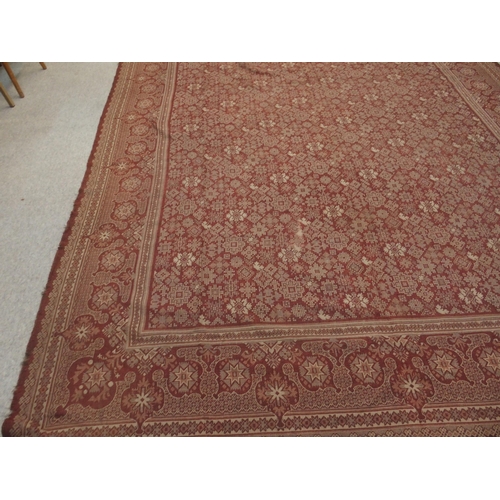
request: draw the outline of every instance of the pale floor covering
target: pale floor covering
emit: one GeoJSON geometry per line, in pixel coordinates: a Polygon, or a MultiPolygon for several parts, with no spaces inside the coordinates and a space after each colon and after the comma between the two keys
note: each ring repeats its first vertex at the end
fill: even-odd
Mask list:
{"type": "Polygon", "coordinates": [[[25,99],[19,98],[4,69],[0,67],[0,79],[17,105],[11,109],[0,93],[0,424],[7,417],[24,356],[53,260],[81,184],[96,133],[98,124],[116,72],[117,63],[47,63],[48,70],[43,71],[38,63],[10,63],[25,94],[25,99]]]}

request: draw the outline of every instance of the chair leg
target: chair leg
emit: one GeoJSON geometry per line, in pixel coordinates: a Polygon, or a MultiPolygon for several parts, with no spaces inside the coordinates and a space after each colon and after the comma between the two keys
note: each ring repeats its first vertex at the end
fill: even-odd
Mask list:
{"type": "Polygon", "coordinates": [[[24,94],[11,68],[9,63],[3,62],[2,63],[2,64],[6,70],[19,95],[22,99],[24,96],[24,94]]]}
{"type": "Polygon", "coordinates": [[[43,70],[46,70],[47,68],[46,64],[43,62],[38,63],[40,64],[43,70]]]}
{"type": "Polygon", "coordinates": [[[4,97],[7,101],[10,106],[11,107],[15,107],[15,105],[6,90],[0,82],[0,91],[4,97]]]}

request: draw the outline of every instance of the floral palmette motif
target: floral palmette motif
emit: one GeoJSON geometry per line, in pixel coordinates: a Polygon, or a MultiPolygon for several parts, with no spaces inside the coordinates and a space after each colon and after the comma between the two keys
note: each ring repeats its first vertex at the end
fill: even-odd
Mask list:
{"type": "Polygon", "coordinates": [[[97,324],[93,316],[89,315],[78,316],[69,328],[62,332],[61,334],[69,343],[71,349],[76,350],[82,350],[88,347],[94,338],[101,333],[101,330],[97,324]]]}
{"type": "Polygon", "coordinates": [[[390,381],[392,392],[403,401],[412,406],[418,411],[419,415],[423,418],[422,410],[428,399],[432,397],[435,392],[434,387],[429,377],[420,371],[408,366],[404,366],[391,376],[390,381]]]}
{"type": "Polygon", "coordinates": [[[111,367],[104,361],[97,360],[92,358],[84,358],[75,362],[70,369],[68,374],[70,390],[69,404],[77,403],[83,406],[89,406],[95,409],[101,408],[107,405],[114,397],[116,390],[116,377],[111,367]]]}
{"type": "Polygon", "coordinates": [[[361,353],[355,352],[346,357],[345,362],[354,376],[353,381],[354,386],[359,385],[368,385],[375,388],[381,386],[385,379],[382,369],[378,361],[366,353],[361,353]]]}
{"type": "Polygon", "coordinates": [[[301,364],[298,370],[300,380],[303,386],[309,390],[315,391],[325,387],[334,385],[331,379],[332,364],[330,360],[323,356],[307,356],[305,360],[301,364]]]}
{"type": "Polygon", "coordinates": [[[238,360],[227,360],[218,364],[215,370],[219,380],[219,391],[235,392],[242,394],[248,391],[251,385],[251,375],[250,368],[238,360]]]}
{"type": "Polygon", "coordinates": [[[155,383],[153,383],[143,378],[134,383],[123,393],[121,401],[121,409],[137,421],[140,430],[143,423],[156,411],[162,408],[164,401],[164,391],[155,383]]]}
{"type": "Polygon", "coordinates": [[[278,426],[282,426],[282,419],[285,414],[292,406],[298,402],[299,398],[299,391],[297,385],[293,382],[285,375],[274,370],[270,374],[266,375],[256,388],[256,398],[259,404],[266,407],[278,417],[278,426]]]}
{"type": "Polygon", "coordinates": [[[428,365],[433,375],[440,381],[445,383],[449,383],[455,380],[464,379],[465,375],[461,366],[461,361],[459,356],[450,350],[444,350],[440,349],[433,352],[428,361],[428,365]]]}
{"type": "Polygon", "coordinates": [[[175,396],[179,397],[199,391],[201,368],[200,364],[193,361],[181,361],[171,365],[169,367],[167,378],[167,383],[171,393],[175,396]]]}
{"type": "Polygon", "coordinates": [[[483,383],[487,383],[488,380],[492,378],[500,379],[500,341],[496,338],[484,346],[476,348],[472,353],[473,358],[478,364],[483,376],[483,383]]]}
{"type": "Polygon", "coordinates": [[[102,248],[110,246],[116,239],[120,234],[115,224],[113,223],[108,223],[102,225],[96,232],[89,236],[89,238],[94,244],[98,248],[102,248]]]}

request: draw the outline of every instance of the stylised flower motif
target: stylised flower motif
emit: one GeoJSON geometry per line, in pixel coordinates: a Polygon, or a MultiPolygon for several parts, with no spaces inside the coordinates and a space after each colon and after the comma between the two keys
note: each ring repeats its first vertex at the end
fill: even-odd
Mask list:
{"type": "Polygon", "coordinates": [[[196,258],[191,252],[186,252],[184,253],[178,253],[176,257],[175,256],[173,260],[177,267],[192,266],[193,262],[197,259],[196,258]]]}
{"type": "Polygon", "coordinates": [[[136,105],[138,109],[147,109],[154,105],[154,100],[150,98],[146,98],[138,101],[136,105]]]}
{"type": "Polygon", "coordinates": [[[295,246],[294,246],[282,249],[281,250],[278,254],[279,258],[281,258],[285,263],[288,262],[298,262],[301,252],[300,248],[299,248],[295,246]]]}
{"type": "Polygon", "coordinates": [[[299,394],[298,387],[286,376],[273,369],[272,373],[265,377],[256,387],[256,398],[260,405],[265,406],[278,417],[278,426],[283,427],[282,418],[291,406],[297,403],[299,394]]]}
{"type": "Polygon", "coordinates": [[[320,264],[316,263],[309,268],[309,272],[316,280],[320,280],[324,277],[326,276],[327,272],[320,264]]]}
{"type": "Polygon", "coordinates": [[[268,398],[270,402],[276,404],[285,403],[290,392],[283,383],[276,382],[268,384],[265,394],[268,398]]]}
{"type": "MultiPolygon", "coordinates": [[[[386,198],[380,193],[375,191],[370,193],[366,196],[366,198],[369,204],[372,205],[376,207],[381,207],[385,204],[386,200],[386,198]]],[[[381,211],[378,212],[381,213],[381,211]]]]}
{"type": "Polygon", "coordinates": [[[390,378],[391,389],[394,395],[401,399],[415,408],[421,417],[423,417],[422,410],[428,399],[434,395],[435,390],[429,377],[420,371],[412,367],[404,366],[396,371],[390,378]]]}
{"type": "Polygon", "coordinates": [[[411,395],[414,399],[420,393],[421,393],[424,387],[423,384],[418,381],[418,378],[409,375],[406,379],[402,379],[400,383],[400,387],[402,391],[406,392],[406,395],[411,395]]]}
{"type": "Polygon", "coordinates": [[[345,234],[340,232],[333,232],[328,236],[327,241],[327,243],[333,248],[337,250],[341,250],[346,247],[349,242],[349,240],[345,234]]]}
{"type": "Polygon", "coordinates": [[[316,152],[321,151],[324,147],[325,146],[321,143],[319,142],[316,142],[312,143],[308,143],[306,147],[307,147],[308,150],[312,152],[316,152]]]}
{"type": "Polygon", "coordinates": [[[68,374],[70,394],[69,404],[79,403],[83,406],[89,406],[96,409],[106,406],[112,399],[116,391],[116,387],[115,378],[112,370],[105,362],[88,358],[84,358],[75,362],[70,368],[68,374]]]}
{"type": "Polygon", "coordinates": [[[185,187],[189,188],[190,187],[195,187],[202,181],[197,177],[187,177],[183,179],[182,183],[185,187]]]}
{"type": "Polygon", "coordinates": [[[175,397],[180,397],[186,394],[194,392],[198,389],[200,381],[201,368],[198,363],[191,361],[183,361],[171,368],[168,375],[168,385],[170,390],[175,397]]]}
{"type": "Polygon", "coordinates": [[[179,284],[174,285],[170,288],[169,297],[169,302],[177,306],[181,306],[187,303],[191,297],[192,293],[187,285],[179,284]]]}
{"type": "Polygon", "coordinates": [[[120,184],[121,188],[125,191],[129,192],[133,192],[138,190],[142,184],[142,182],[139,178],[134,176],[130,176],[122,180],[120,184]]]}
{"type": "Polygon", "coordinates": [[[360,293],[357,294],[347,294],[343,302],[348,305],[351,309],[362,308],[367,308],[368,301],[369,300],[360,293]]]}
{"type": "Polygon", "coordinates": [[[156,382],[151,382],[145,378],[141,378],[138,382],[135,382],[123,393],[121,401],[121,408],[124,412],[132,417],[138,424],[140,430],[145,421],[156,411],[160,410],[163,406],[164,402],[164,391],[160,388],[156,382]]]}
{"type": "Polygon", "coordinates": [[[121,268],[125,261],[125,257],[121,251],[114,249],[103,253],[100,257],[100,261],[103,268],[109,271],[115,271],[121,268]]]}
{"type": "Polygon", "coordinates": [[[428,213],[434,212],[438,212],[440,206],[435,203],[435,202],[431,200],[432,201],[421,201],[419,205],[419,208],[425,212],[428,213]]]}
{"type": "Polygon", "coordinates": [[[277,124],[272,120],[263,120],[259,122],[259,125],[263,128],[271,128],[275,126],[277,124]]]}
{"type": "Polygon", "coordinates": [[[140,393],[133,395],[130,401],[137,409],[140,413],[144,413],[147,410],[152,408],[152,404],[155,400],[152,394],[152,391],[146,391],[146,388],[142,387],[140,393]]]}
{"type": "Polygon", "coordinates": [[[186,124],[183,128],[185,132],[194,132],[199,129],[199,126],[196,124],[186,124]]]}
{"type": "Polygon", "coordinates": [[[354,385],[359,385],[366,384],[375,388],[381,386],[384,380],[384,375],[379,363],[369,355],[363,352],[358,353],[354,352],[348,356],[344,362],[354,376],[353,381],[354,385]]]}
{"type": "Polygon", "coordinates": [[[279,195],[274,198],[273,199],[272,203],[274,208],[279,211],[284,212],[282,211],[287,211],[290,207],[291,203],[290,198],[286,196],[279,195]]]}
{"type": "Polygon", "coordinates": [[[92,296],[92,304],[96,309],[100,310],[104,310],[109,308],[110,306],[118,301],[118,286],[113,283],[111,284],[96,288],[96,290],[92,296]]]}
{"type": "Polygon", "coordinates": [[[384,248],[384,252],[386,252],[389,256],[394,257],[404,256],[406,252],[406,248],[402,245],[399,243],[387,243],[384,248]]]}
{"type": "Polygon", "coordinates": [[[446,245],[450,239],[450,235],[448,231],[443,229],[439,227],[434,227],[429,229],[429,231],[428,235],[432,240],[432,241],[441,245],[446,245]]]}
{"type": "Polygon", "coordinates": [[[403,139],[399,138],[392,138],[387,141],[389,145],[396,147],[401,147],[405,145],[405,141],[403,139]]]}
{"type": "Polygon", "coordinates": [[[127,149],[127,153],[132,155],[136,155],[136,156],[144,154],[147,149],[147,147],[146,143],[142,142],[135,142],[137,143],[130,144],[127,149]]]}
{"type": "Polygon", "coordinates": [[[277,174],[272,174],[270,178],[272,182],[273,181],[276,184],[286,183],[289,179],[289,176],[284,173],[281,173],[277,174]]]}
{"type": "Polygon", "coordinates": [[[236,254],[240,253],[243,249],[244,247],[244,243],[243,239],[239,236],[235,235],[233,235],[229,237],[224,241],[223,245],[226,250],[227,251],[232,254],[236,254]]]}
{"type": "Polygon", "coordinates": [[[454,164],[456,165],[448,165],[447,167],[447,171],[455,175],[457,175],[464,174],[465,170],[466,169],[462,166],[458,165],[454,164]]]}
{"type": "Polygon", "coordinates": [[[226,100],[228,101],[223,101],[220,103],[221,107],[226,108],[230,108],[235,106],[235,101],[231,100],[226,100]]]}
{"type": "Polygon", "coordinates": [[[213,283],[216,277],[215,273],[212,269],[208,268],[204,268],[200,271],[199,276],[201,280],[206,285],[213,283]]]}
{"type": "Polygon", "coordinates": [[[231,360],[218,364],[215,371],[218,375],[220,381],[221,389],[227,391],[242,393],[246,392],[250,388],[251,384],[250,372],[249,368],[239,361],[237,360],[231,360]]]}
{"type": "Polygon", "coordinates": [[[115,174],[122,175],[129,171],[133,166],[134,165],[130,160],[126,158],[123,158],[118,160],[113,164],[109,167],[115,174]]]}
{"type": "Polygon", "coordinates": [[[236,165],[231,163],[225,166],[224,172],[227,176],[233,179],[237,178],[241,175],[242,171],[242,168],[238,165],[236,165]]]}
{"type": "Polygon", "coordinates": [[[487,369],[496,375],[500,377],[500,354],[496,351],[491,348],[485,348],[482,353],[480,360],[482,361],[482,365],[487,369]]]}
{"type": "Polygon", "coordinates": [[[299,369],[299,378],[302,384],[309,390],[316,390],[327,385],[331,385],[331,381],[328,380],[331,370],[331,364],[324,356],[308,356],[300,366],[299,369]]]}
{"type": "Polygon", "coordinates": [[[500,239],[496,238],[492,239],[489,239],[487,243],[488,248],[489,248],[494,252],[498,252],[500,249],[500,239]]]}
{"type": "Polygon", "coordinates": [[[369,357],[365,356],[364,360],[359,357],[353,363],[353,367],[356,369],[359,376],[365,380],[374,378],[372,377],[376,372],[373,366],[377,363],[369,357]]]}
{"type": "Polygon", "coordinates": [[[228,218],[230,222],[239,222],[244,220],[247,216],[247,214],[242,210],[234,209],[236,210],[232,210],[227,214],[227,218],[228,218]]]}
{"type": "Polygon", "coordinates": [[[464,374],[460,367],[460,360],[454,352],[440,349],[434,352],[433,353],[428,362],[431,372],[442,382],[448,383],[456,379],[458,376],[464,374]]]}
{"type": "Polygon", "coordinates": [[[424,258],[423,258],[418,262],[417,267],[419,270],[421,272],[428,275],[432,275],[436,267],[436,263],[435,265],[431,260],[424,258]]]}
{"type": "Polygon", "coordinates": [[[488,379],[495,378],[500,379],[500,351],[497,339],[495,339],[490,345],[480,346],[473,350],[472,357],[475,360],[482,372],[484,378],[482,382],[486,384],[488,379]]]}
{"type": "Polygon", "coordinates": [[[409,276],[402,275],[398,275],[398,276],[394,278],[393,283],[394,287],[398,290],[398,292],[409,296],[415,294],[418,287],[416,282],[409,276]]]}
{"type": "Polygon", "coordinates": [[[135,203],[131,202],[123,202],[125,203],[120,203],[116,205],[113,214],[114,218],[120,220],[126,220],[130,218],[134,215],[136,211],[136,207],[135,203]]]}
{"type": "Polygon", "coordinates": [[[336,122],[340,124],[348,124],[352,122],[352,119],[346,116],[342,116],[344,117],[338,117],[336,118],[336,122]]]}
{"type": "Polygon", "coordinates": [[[94,243],[94,247],[101,248],[109,246],[120,234],[117,230],[116,225],[112,224],[105,224],[100,227],[98,231],[90,236],[89,237],[94,243]]]}
{"type": "Polygon", "coordinates": [[[295,301],[301,298],[303,294],[304,289],[299,283],[299,282],[292,279],[287,279],[282,285],[280,289],[283,296],[288,300],[295,301]]]}
{"type": "Polygon", "coordinates": [[[233,299],[227,304],[227,308],[231,311],[231,314],[239,316],[246,315],[248,314],[251,308],[251,303],[248,302],[248,300],[243,298],[244,299],[233,299]]]}
{"type": "Polygon", "coordinates": [[[310,189],[307,185],[301,184],[299,185],[298,185],[296,189],[296,193],[300,196],[304,197],[308,195],[310,193],[310,189]]]}
{"type": "Polygon", "coordinates": [[[365,169],[360,171],[359,174],[363,179],[368,180],[375,179],[378,177],[378,173],[374,170],[370,168],[371,169],[365,169]]]}
{"type": "Polygon", "coordinates": [[[468,137],[469,140],[474,143],[482,143],[486,140],[485,139],[482,135],[478,134],[469,134],[468,137]]]}
{"type": "Polygon", "coordinates": [[[337,205],[338,206],[332,207],[326,207],[323,212],[328,217],[330,218],[335,217],[341,217],[344,212],[344,209],[337,205]]]}
{"type": "Polygon", "coordinates": [[[467,305],[474,304],[482,304],[483,294],[478,291],[474,288],[464,288],[460,289],[459,298],[464,301],[467,305]]]}
{"type": "Polygon", "coordinates": [[[224,150],[227,155],[230,156],[238,155],[241,151],[241,148],[238,146],[227,146],[224,150]]]}
{"type": "Polygon", "coordinates": [[[100,330],[93,316],[89,315],[83,315],[76,318],[72,325],[60,334],[70,343],[70,348],[74,350],[82,350],[89,346],[93,339],[99,334],[100,330]]]}

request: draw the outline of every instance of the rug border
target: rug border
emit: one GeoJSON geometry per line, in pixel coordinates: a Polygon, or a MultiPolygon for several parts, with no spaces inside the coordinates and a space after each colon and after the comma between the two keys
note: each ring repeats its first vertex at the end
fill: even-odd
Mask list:
{"type": "MultiPolygon", "coordinates": [[[[39,341],[42,330],[42,323],[46,316],[46,311],[53,285],[61,267],[61,261],[65,253],[74,228],[75,221],[78,217],[83,199],[95,161],[96,152],[100,143],[105,121],[108,115],[118,84],[119,80],[123,73],[124,63],[119,63],[117,67],[113,82],[99,121],[96,134],[81,184],[74,202],[72,210],[59,244],[48,276],[47,283],[43,292],[33,328],[28,342],[19,377],[14,391],[9,415],[3,422],[1,431],[3,436],[10,438],[15,419],[20,415],[20,402],[25,392],[25,385],[30,373],[30,367],[33,357],[33,352],[39,341]]],[[[473,113],[477,114],[473,108],[473,113]]]]}
{"type": "Polygon", "coordinates": [[[108,113],[111,102],[114,96],[119,79],[122,72],[124,63],[120,62],[117,67],[111,88],[99,120],[97,130],[82,181],[72,208],[71,214],[65,228],[57,249],[42,296],[34,324],[21,366],[21,371],[14,391],[9,414],[2,424],[1,433],[3,437],[12,437],[10,432],[14,424],[14,420],[20,410],[20,406],[19,402],[24,393],[24,386],[29,374],[30,364],[34,349],[38,342],[42,327],[42,322],[45,316],[45,310],[47,306],[54,282],[60,267],[61,261],[73,229],[74,223],[78,215],[81,204],[89,179],[92,165],[93,165],[97,148],[100,141],[105,119],[108,113]]]}

